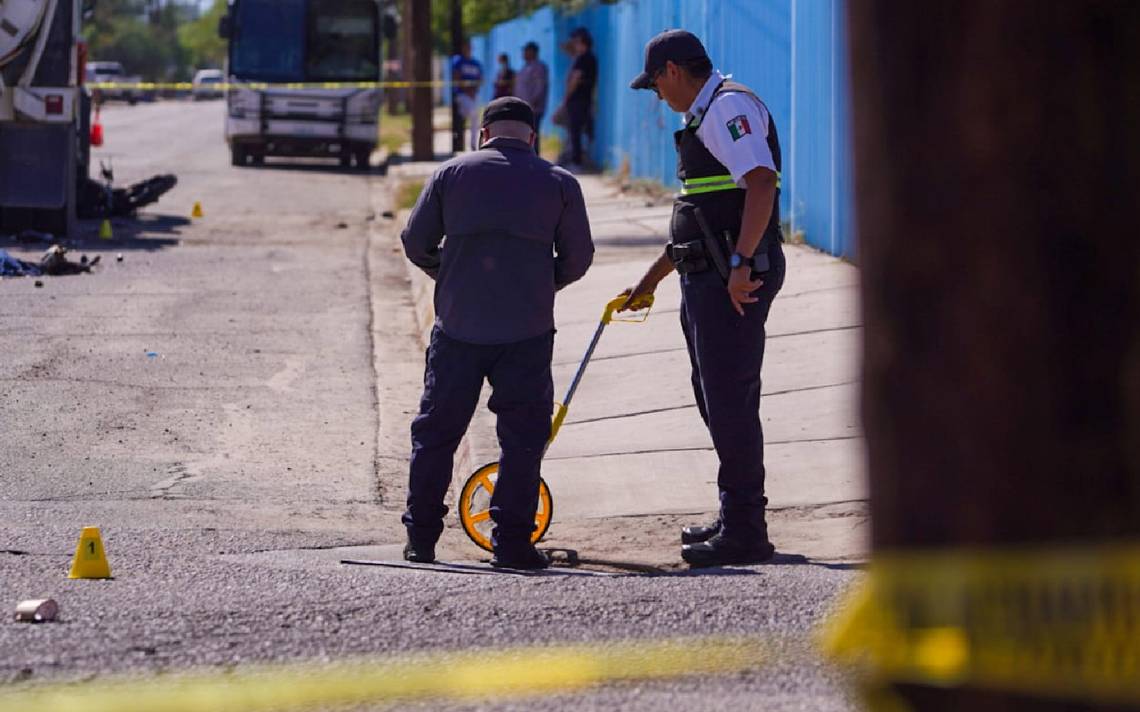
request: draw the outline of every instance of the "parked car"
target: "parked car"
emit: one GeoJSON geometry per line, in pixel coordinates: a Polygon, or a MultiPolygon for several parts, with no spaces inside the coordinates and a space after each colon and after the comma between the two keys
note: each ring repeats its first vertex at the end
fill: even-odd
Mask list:
{"type": "Polygon", "coordinates": [[[219,69],[202,69],[197,72],[192,81],[192,96],[195,101],[205,99],[221,98],[224,94],[221,88],[225,78],[224,73],[219,69]]]}
{"type": "MultiPolygon", "coordinates": [[[[110,82],[128,84],[136,84],[140,82],[142,77],[127,75],[121,63],[112,61],[104,62],[87,62],[85,79],[87,83],[103,83],[110,82]]],[[[142,92],[136,89],[128,89],[114,88],[112,89],[95,89],[92,93],[93,98],[96,102],[100,102],[113,99],[124,100],[133,105],[144,96],[142,92]]]]}

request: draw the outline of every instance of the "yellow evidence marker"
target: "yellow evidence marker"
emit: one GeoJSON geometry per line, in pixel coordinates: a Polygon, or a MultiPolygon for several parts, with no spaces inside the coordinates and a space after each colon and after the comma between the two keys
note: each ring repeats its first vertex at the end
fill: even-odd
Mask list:
{"type": "Polygon", "coordinates": [[[99,234],[99,239],[109,240],[113,238],[113,235],[111,223],[109,219],[104,219],[100,225],[99,234]]]}
{"type": "Polygon", "coordinates": [[[112,578],[111,573],[98,527],[85,527],[82,532],[71,567],[69,578],[74,579],[107,579],[112,578]]]}
{"type": "Polygon", "coordinates": [[[200,201],[196,201],[193,206],[191,216],[193,218],[200,218],[204,217],[204,212],[200,201]]]}

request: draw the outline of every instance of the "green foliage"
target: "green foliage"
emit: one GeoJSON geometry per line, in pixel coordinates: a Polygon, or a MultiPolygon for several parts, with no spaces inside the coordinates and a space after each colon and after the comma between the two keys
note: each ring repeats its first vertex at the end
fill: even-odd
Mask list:
{"type": "Polygon", "coordinates": [[[195,69],[210,68],[221,68],[225,60],[227,49],[226,41],[218,35],[217,30],[220,18],[226,13],[227,7],[226,0],[215,0],[210,9],[195,21],[182,25],[178,30],[179,41],[188,53],[190,67],[195,69]]]}
{"type": "MultiPolygon", "coordinates": [[[[543,7],[550,6],[567,13],[576,12],[592,4],[596,4],[600,0],[462,0],[462,8],[464,32],[468,37],[485,33],[497,24],[534,12],[543,7]]],[[[450,55],[451,45],[451,0],[432,0],[432,28],[438,51],[450,55]]],[[[611,4],[618,0],[601,0],[601,4],[611,4]]]]}
{"type": "Polygon", "coordinates": [[[186,78],[190,72],[189,60],[190,54],[180,41],[179,27],[188,23],[197,13],[195,4],[184,0],[100,0],[96,6],[93,18],[85,24],[84,34],[89,46],[89,56],[92,61],[120,61],[128,74],[141,76],[146,80],[174,80],[186,78]]]}

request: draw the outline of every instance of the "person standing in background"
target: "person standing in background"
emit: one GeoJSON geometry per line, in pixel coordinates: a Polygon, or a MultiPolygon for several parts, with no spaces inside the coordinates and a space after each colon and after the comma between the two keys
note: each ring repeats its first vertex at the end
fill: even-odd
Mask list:
{"type": "Polygon", "coordinates": [[[517,74],[515,81],[515,94],[530,106],[535,115],[535,143],[536,153],[541,154],[541,140],[540,133],[542,120],[545,113],[549,89],[549,72],[545,63],[538,59],[539,47],[535,42],[530,41],[523,48],[523,54],[524,64],[517,74]]]}
{"type": "Polygon", "coordinates": [[[560,108],[565,111],[570,144],[569,164],[565,166],[573,172],[582,170],[584,161],[582,137],[587,128],[592,116],[593,97],[598,77],[598,63],[593,51],[593,39],[586,27],[579,27],[570,33],[569,49],[574,58],[567,80],[565,97],[560,108]]]}
{"type": "Polygon", "coordinates": [[[456,103],[461,119],[470,126],[470,150],[478,149],[479,122],[477,113],[478,107],[477,96],[483,80],[483,69],[481,64],[471,56],[471,40],[464,40],[461,49],[461,54],[453,56],[451,65],[453,88],[452,98],[456,103]]]}
{"type": "Polygon", "coordinates": [[[516,79],[516,73],[510,66],[509,56],[505,53],[501,53],[498,57],[500,68],[494,80],[494,87],[493,98],[498,98],[514,95],[514,87],[516,79]]]}

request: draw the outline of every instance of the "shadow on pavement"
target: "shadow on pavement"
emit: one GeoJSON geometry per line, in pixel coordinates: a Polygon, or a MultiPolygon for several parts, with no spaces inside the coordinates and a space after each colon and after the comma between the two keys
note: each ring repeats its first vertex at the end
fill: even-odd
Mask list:
{"type": "Polygon", "coordinates": [[[368,170],[363,170],[358,168],[344,167],[335,162],[310,163],[288,162],[267,162],[260,165],[241,167],[245,171],[272,170],[308,173],[322,173],[364,177],[374,175],[384,175],[387,171],[387,163],[374,166],[370,166],[368,170]]]}
{"type": "Polygon", "coordinates": [[[118,218],[111,221],[113,236],[109,239],[100,239],[99,234],[101,221],[95,220],[81,221],[77,238],[73,240],[70,249],[74,250],[101,251],[155,251],[178,245],[182,229],[192,223],[190,219],[176,215],[144,213],[134,218],[118,218]]]}

